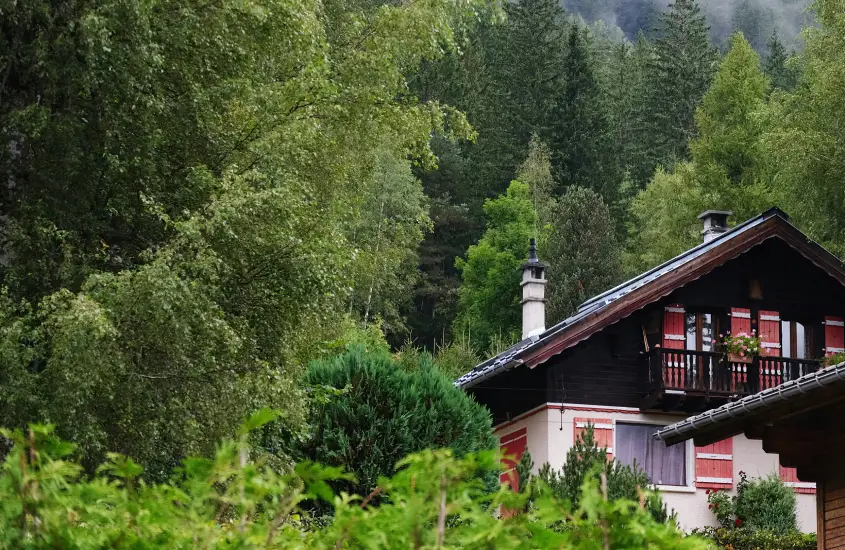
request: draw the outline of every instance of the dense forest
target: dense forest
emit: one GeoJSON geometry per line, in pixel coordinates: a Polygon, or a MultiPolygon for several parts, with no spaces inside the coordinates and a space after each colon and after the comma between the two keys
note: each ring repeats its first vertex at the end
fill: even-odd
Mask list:
{"type": "Polygon", "coordinates": [[[162,477],[185,455],[206,455],[251,412],[266,405],[284,413],[261,433],[263,447],[282,453],[315,432],[309,405],[328,398],[305,379],[308,362],[327,360],[353,344],[385,350],[410,372],[430,360],[452,377],[519,337],[518,272],[532,235],[550,269],[549,324],[565,317],[584,299],[695,244],[700,239],[697,214],[708,208],[730,209],[736,224],[777,203],[810,235],[837,254],[845,255],[845,130],[838,119],[845,106],[845,27],[842,0],[818,1],[809,13],[803,3],[784,0],[594,2],[447,0],[408,2],[325,0],[48,2],[43,0],[0,1],[0,250],[0,413],[9,427],[46,420],[81,447],[83,466],[99,465],[108,450],[127,452],[162,477]]]}

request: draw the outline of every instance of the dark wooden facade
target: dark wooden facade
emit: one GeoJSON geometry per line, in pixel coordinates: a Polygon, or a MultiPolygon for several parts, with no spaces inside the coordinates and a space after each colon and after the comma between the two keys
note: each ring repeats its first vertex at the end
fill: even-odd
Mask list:
{"type": "Polygon", "coordinates": [[[845,289],[838,277],[812,262],[782,239],[775,237],[763,241],[749,250],[739,252],[716,267],[619,319],[571,347],[555,354],[532,368],[518,367],[472,387],[469,391],[490,408],[496,422],[506,421],[534,407],[550,402],[626,407],[690,413],[706,410],[760,389],[756,370],[750,378],[753,382],[741,388],[732,387],[727,373],[709,365],[720,360],[716,355],[699,354],[686,360],[709,367],[696,369],[697,381],[714,373],[697,391],[692,382],[686,384],[683,392],[671,392],[662,376],[652,375],[656,360],[661,366],[667,363],[661,354],[662,312],[668,304],[681,304],[689,311],[707,311],[720,318],[721,327],[728,326],[727,317],[732,308],[748,308],[755,324],[760,310],[778,312],[785,319],[794,320],[813,328],[812,356],[805,361],[766,359],[779,367],[779,378],[806,374],[819,367],[815,359],[823,357],[823,321],[826,316],[845,314],[845,289]]]}

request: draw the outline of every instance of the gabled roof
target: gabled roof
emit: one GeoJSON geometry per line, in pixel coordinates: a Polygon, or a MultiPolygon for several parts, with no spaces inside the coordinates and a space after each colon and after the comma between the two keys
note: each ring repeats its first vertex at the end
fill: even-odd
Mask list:
{"type": "Polygon", "coordinates": [[[803,256],[832,276],[845,286],[845,264],[792,225],[787,214],[777,208],[772,208],[708,242],[703,243],[668,261],[584,302],[573,315],[540,334],[522,341],[494,357],[483,362],[456,380],[455,385],[464,388],[469,388],[504,371],[524,364],[533,367],[560,353],[600,331],[742,254],[766,240],[775,237],[782,239],[803,256]]]}

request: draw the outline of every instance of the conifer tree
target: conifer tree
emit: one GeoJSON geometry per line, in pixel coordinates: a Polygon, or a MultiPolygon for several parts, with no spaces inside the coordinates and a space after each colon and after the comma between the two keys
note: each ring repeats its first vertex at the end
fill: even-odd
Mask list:
{"type": "Polygon", "coordinates": [[[687,144],[695,135],[694,115],[696,108],[709,85],[715,70],[716,62],[716,53],[710,41],[707,22],[696,0],[677,0],[662,14],[657,31],[658,37],[655,42],[655,53],[650,67],[653,86],[650,99],[650,107],[653,123],[651,144],[654,164],[670,165],[687,156],[687,144]]]}
{"type": "Polygon", "coordinates": [[[568,31],[566,51],[563,60],[562,84],[555,95],[551,115],[553,125],[548,131],[548,139],[552,153],[553,172],[559,188],[571,186],[579,186],[591,189],[609,201],[613,200],[615,182],[611,162],[609,126],[603,106],[601,91],[594,70],[594,64],[583,30],[573,24],[568,31]]]}
{"type": "Polygon", "coordinates": [[[776,30],[772,33],[767,43],[768,53],[763,63],[763,70],[770,80],[773,88],[785,90],[791,90],[795,86],[797,79],[797,75],[795,69],[786,64],[792,56],[788,53],[776,30]]]}
{"type": "Polygon", "coordinates": [[[549,326],[567,317],[586,299],[610,287],[620,279],[621,272],[619,251],[614,222],[608,207],[598,194],[588,189],[570,186],[558,202],[543,259],[549,263],[549,278],[547,304],[547,318],[549,326]]]}
{"type": "Polygon", "coordinates": [[[509,163],[511,168],[509,174],[514,174],[533,133],[546,135],[553,120],[549,116],[552,100],[560,82],[563,64],[567,25],[564,11],[557,0],[522,0],[505,6],[508,18],[505,28],[498,34],[493,57],[491,61],[495,79],[496,93],[502,94],[497,103],[504,109],[498,113],[500,146],[496,153],[499,162],[509,163]]]}

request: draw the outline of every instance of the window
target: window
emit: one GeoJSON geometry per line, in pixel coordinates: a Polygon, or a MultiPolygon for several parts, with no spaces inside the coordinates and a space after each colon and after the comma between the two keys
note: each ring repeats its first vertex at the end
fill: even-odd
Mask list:
{"type": "Polygon", "coordinates": [[[808,359],[813,357],[813,333],[812,326],[796,321],[789,321],[783,320],[781,323],[781,352],[783,357],[795,359],[808,359]]]}
{"type": "Polygon", "coordinates": [[[662,485],[683,486],[687,485],[687,473],[686,444],[678,444],[667,447],[663,441],[653,438],[656,431],[663,427],[658,425],[616,423],[616,441],[614,449],[617,459],[623,464],[633,466],[634,462],[646,472],[651,483],[662,485]]]}
{"type": "Polygon", "coordinates": [[[713,341],[717,332],[719,317],[711,313],[686,313],[685,318],[686,345],[685,348],[689,351],[702,351],[709,352],[714,350],[714,345],[713,341]]]}

